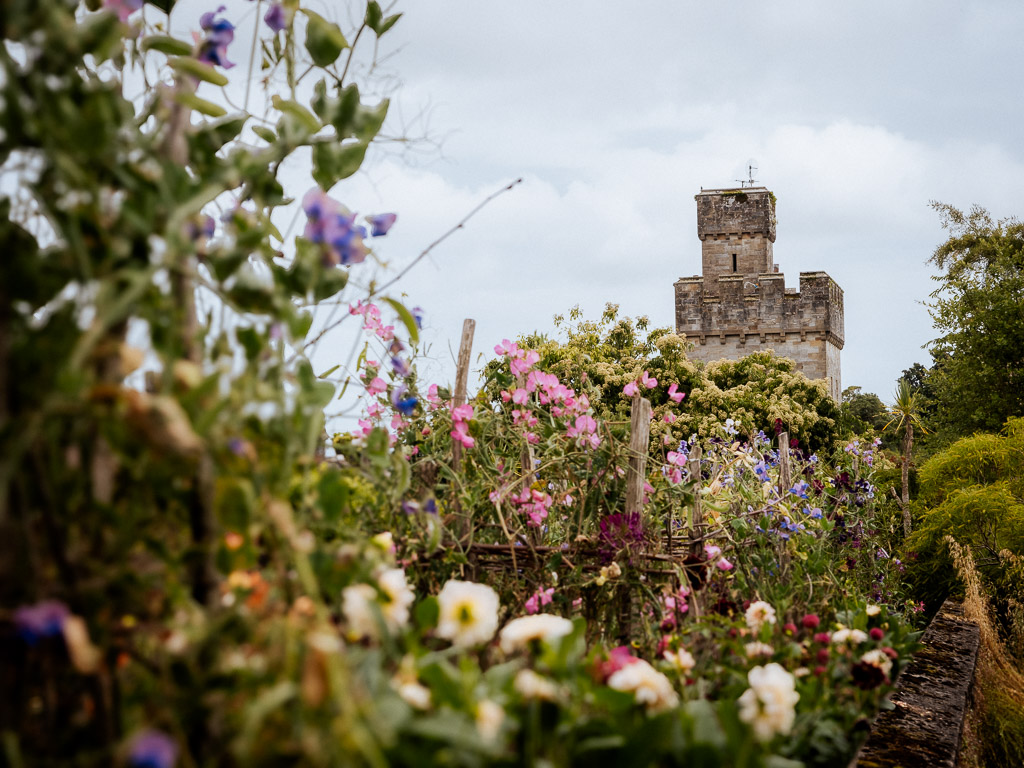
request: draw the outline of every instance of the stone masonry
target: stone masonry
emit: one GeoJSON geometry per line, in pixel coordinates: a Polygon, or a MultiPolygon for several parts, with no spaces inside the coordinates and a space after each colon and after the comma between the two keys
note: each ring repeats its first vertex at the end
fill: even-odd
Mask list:
{"type": "Polygon", "coordinates": [[[825,379],[832,398],[838,402],[841,397],[840,351],[844,345],[843,291],[824,271],[800,272],[799,289],[786,289],[785,280],[774,261],[773,247],[776,237],[775,196],[763,186],[734,189],[703,190],[696,196],[698,236],[702,243],[702,276],[680,278],[675,284],[676,330],[695,344],[690,358],[705,362],[743,357],[751,353],[769,349],[796,362],[797,369],[812,379],[825,379]]]}

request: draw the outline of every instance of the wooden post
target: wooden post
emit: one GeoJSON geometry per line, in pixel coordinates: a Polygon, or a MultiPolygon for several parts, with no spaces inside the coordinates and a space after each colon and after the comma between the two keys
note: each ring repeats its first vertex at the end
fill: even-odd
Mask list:
{"type": "Polygon", "coordinates": [[[644,487],[646,475],[646,464],[649,447],[651,404],[649,400],[635,396],[632,402],[629,453],[629,472],[627,480],[626,514],[641,512],[643,505],[644,487]]]}
{"type": "Polygon", "coordinates": [[[701,463],[702,449],[700,444],[696,443],[691,450],[689,456],[689,471],[691,483],[693,484],[694,498],[692,509],[690,532],[691,543],[690,550],[693,556],[699,556],[702,546],[701,538],[704,519],[700,492],[702,485],[701,463]]]}
{"type": "MultiPolygon", "coordinates": [[[[467,400],[467,392],[469,369],[471,360],[472,346],[475,330],[475,320],[466,318],[464,321],[459,350],[456,373],[455,388],[453,395],[453,407],[457,407],[465,404],[467,400]]],[[[453,464],[456,469],[460,467],[462,452],[462,446],[460,442],[453,440],[453,464]]]]}
{"type": "MultiPolygon", "coordinates": [[[[456,373],[455,388],[453,395],[453,408],[464,405],[467,400],[468,377],[475,331],[475,320],[467,318],[464,321],[459,350],[456,373]]],[[[455,489],[454,505],[455,513],[459,519],[458,527],[460,538],[465,538],[470,532],[470,522],[468,518],[463,517],[461,507],[455,489]]],[[[463,444],[453,439],[452,448],[453,471],[459,472],[461,466],[463,444]]]]}
{"type": "Polygon", "coordinates": [[[782,432],[779,436],[779,443],[778,447],[780,472],[779,477],[779,485],[780,495],[785,495],[792,486],[790,458],[789,437],[788,432],[782,432]]]}

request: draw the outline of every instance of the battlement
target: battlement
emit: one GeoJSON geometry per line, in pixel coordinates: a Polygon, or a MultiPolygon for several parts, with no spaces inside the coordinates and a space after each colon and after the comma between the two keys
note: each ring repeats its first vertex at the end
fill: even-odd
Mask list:
{"type": "Polygon", "coordinates": [[[765,348],[796,361],[798,370],[813,379],[826,379],[831,396],[838,401],[841,395],[839,351],[845,346],[843,291],[824,271],[800,272],[799,289],[785,287],[785,278],[773,261],[773,244],[776,238],[776,198],[766,187],[753,187],[704,190],[694,197],[697,203],[697,232],[702,244],[702,275],[682,278],[675,283],[676,330],[695,342],[691,357],[706,362],[721,359],[735,359],[765,348]]]}

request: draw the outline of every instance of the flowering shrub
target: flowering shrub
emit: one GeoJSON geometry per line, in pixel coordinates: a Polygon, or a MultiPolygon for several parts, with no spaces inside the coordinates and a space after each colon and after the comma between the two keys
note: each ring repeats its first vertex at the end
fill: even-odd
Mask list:
{"type": "MultiPolygon", "coordinates": [[[[242,71],[235,24],[250,5],[238,0],[200,15],[192,43],[166,35],[172,0],[35,0],[2,9],[0,156],[17,189],[0,201],[0,225],[8,252],[0,268],[0,630],[3,755],[10,764],[174,765],[660,763],[754,766],[789,758],[830,765],[851,753],[859,725],[877,709],[913,644],[894,569],[874,530],[875,496],[868,461],[799,454],[785,486],[773,440],[755,428],[781,420],[810,449],[830,417],[814,403],[818,387],[797,379],[777,403],[750,386],[710,384],[718,374],[689,363],[681,338],[655,334],[642,344],[620,323],[594,344],[614,350],[582,366],[587,339],[566,350],[503,341],[484,392],[460,405],[443,388],[419,382],[413,359],[421,311],[356,285],[396,215],[356,216],[332,188],[358,169],[386,117],[387,102],[365,105],[349,68],[359,40],[377,41],[400,19],[370,1],[350,34],[296,0],[268,4],[250,44],[266,64],[263,112],[236,107],[224,87],[242,71]],[[317,375],[305,356],[316,302],[336,301],[363,349],[353,366],[317,375]],[[323,440],[326,404],[355,390],[364,409],[357,429],[323,440]],[[654,402],[652,452],[630,452],[626,415],[643,396],[654,402]],[[314,187],[286,191],[278,177],[282,164],[301,150],[311,158],[314,187]],[[300,199],[301,236],[278,230],[274,211],[300,199]],[[153,85],[139,102],[125,98],[129,76],[153,85]]],[[[746,364],[774,382],[786,364],[758,358],[746,364]]]]}

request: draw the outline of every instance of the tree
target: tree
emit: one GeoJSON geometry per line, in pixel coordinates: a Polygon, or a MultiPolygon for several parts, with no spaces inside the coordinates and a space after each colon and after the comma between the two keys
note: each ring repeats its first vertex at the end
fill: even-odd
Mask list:
{"type": "Polygon", "coordinates": [[[947,204],[932,202],[932,207],[941,215],[943,227],[951,232],[949,239],[938,247],[929,261],[944,272],[934,278],[941,284],[931,295],[930,313],[940,334],[929,346],[936,363],[928,377],[936,393],[936,427],[959,437],[977,431],[996,432],[1009,417],[1024,415],[1024,224],[1013,218],[994,221],[987,211],[975,205],[967,214],[947,204]]]}
{"type": "Polygon", "coordinates": [[[862,392],[861,387],[851,386],[843,390],[840,414],[840,427],[844,433],[865,437],[873,436],[874,432],[882,432],[888,419],[887,408],[876,394],[862,392]]]}
{"type": "Polygon", "coordinates": [[[911,531],[911,517],[909,501],[909,467],[914,438],[914,425],[917,424],[922,430],[926,431],[919,417],[919,398],[906,379],[900,379],[895,395],[894,403],[890,408],[891,418],[885,429],[895,422],[897,433],[902,427],[901,494],[900,502],[903,515],[904,534],[909,535],[911,531]]]}

